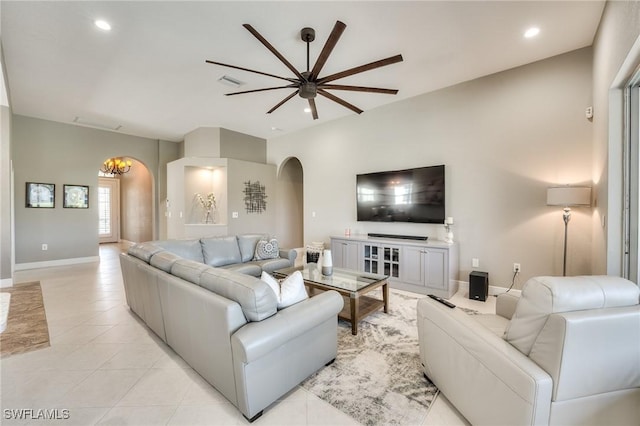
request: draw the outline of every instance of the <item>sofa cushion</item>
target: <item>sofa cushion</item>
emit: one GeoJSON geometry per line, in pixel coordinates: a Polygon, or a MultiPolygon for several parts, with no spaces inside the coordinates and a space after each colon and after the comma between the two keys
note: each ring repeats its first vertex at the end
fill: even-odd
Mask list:
{"type": "Polygon", "coordinates": [[[235,301],[240,305],[245,316],[248,321],[260,321],[274,315],[277,311],[277,300],[275,295],[266,283],[254,277],[218,268],[210,268],[202,274],[200,281],[200,286],[209,290],[221,296],[235,301]]]}
{"type": "Polygon", "coordinates": [[[287,259],[282,258],[278,257],[279,258],[256,261],[250,263],[257,265],[261,268],[261,271],[265,271],[271,273],[276,270],[286,268],[293,266],[291,262],[287,259]]]}
{"type": "Polygon", "coordinates": [[[241,263],[241,257],[237,237],[235,236],[228,236],[222,237],[203,238],[200,240],[205,264],[216,267],[237,263],[241,263]]]}
{"type": "Polygon", "coordinates": [[[245,234],[243,235],[239,235],[237,236],[239,248],[240,249],[242,262],[246,262],[250,261],[254,258],[256,246],[259,240],[266,238],[265,234],[245,234]]]}
{"type": "Polygon", "coordinates": [[[131,255],[148,263],[153,255],[164,250],[161,246],[155,244],[150,242],[145,242],[143,243],[135,244],[128,249],[127,253],[131,255]]]}
{"type": "Polygon", "coordinates": [[[186,259],[180,259],[173,263],[171,270],[171,274],[185,280],[199,285],[202,273],[207,270],[212,268],[202,263],[186,259]]]}
{"type": "Polygon", "coordinates": [[[171,269],[174,263],[182,258],[176,254],[169,251],[162,251],[153,255],[150,260],[150,264],[155,267],[167,273],[171,273],[171,269]]]}
{"type": "Polygon", "coordinates": [[[630,306],[638,304],[640,291],[637,285],[623,278],[608,276],[580,276],[576,277],[538,277],[532,278],[525,283],[514,313],[505,333],[504,338],[525,355],[529,355],[532,348],[549,315],[553,313],[557,313],[592,309],[630,306]]]}
{"type": "Polygon", "coordinates": [[[264,239],[259,240],[256,245],[254,260],[260,260],[271,259],[279,257],[279,250],[278,241],[274,238],[268,240],[264,239]]]}
{"type": "Polygon", "coordinates": [[[260,277],[262,270],[260,266],[254,262],[247,263],[242,263],[227,265],[220,267],[223,269],[257,277],[260,277]]]}
{"type": "Polygon", "coordinates": [[[204,263],[202,248],[198,239],[194,240],[170,240],[156,241],[153,243],[183,258],[199,262],[204,263]]]}
{"type": "Polygon", "coordinates": [[[261,276],[261,280],[265,282],[271,289],[276,296],[278,301],[277,308],[282,309],[302,301],[308,299],[308,295],[304,283],[303,277],[300,271],[296,271],[280,282],[266,272],[262,272],[261,276]]]}

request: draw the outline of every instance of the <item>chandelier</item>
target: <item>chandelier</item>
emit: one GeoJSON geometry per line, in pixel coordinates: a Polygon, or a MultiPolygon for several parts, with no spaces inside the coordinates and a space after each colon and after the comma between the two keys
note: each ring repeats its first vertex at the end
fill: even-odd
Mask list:
{"type": "Polygon", "coordinates": [[[104,162],[100,171],[106,174],[116,174],[120,175],[129,172],[132,164],[131,160],[125,160],[121,158],[109,158],[104,162]]]}

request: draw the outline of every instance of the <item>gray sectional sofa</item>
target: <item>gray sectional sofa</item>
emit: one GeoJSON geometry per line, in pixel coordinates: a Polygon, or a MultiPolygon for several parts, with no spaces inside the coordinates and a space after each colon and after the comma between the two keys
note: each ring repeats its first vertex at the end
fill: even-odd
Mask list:
{"type": "Polygon", "coordinates": [[[215,237],[196,239],[155,241],[151,243],[184,258],[208,265],[259,277],[262,271],[271,272],[278,269],[293,266],[297,253],[294,249],[279,249],[279,257],[259,260],[255,260],[256,247],[259,241],[268,239],[264,234],[244,234],[236,236],[215,237]]]}
{"type": "Polygon", "coordinates": [[[262,411],[309,376],[334,360],[337,353],[337,315],[343,307],[343,299],[337,292],[329,291],[278,311],[276,295],[266,283],[251,275],[292,265],[296,252],[280,251],[281,258],[253,261],[249,254],[255,235],[194,240],[156,241],[134,245],[120,257],[127,303],[140,318],[196,371],[240,410],[250,422],[261,416],[262,411]]]}

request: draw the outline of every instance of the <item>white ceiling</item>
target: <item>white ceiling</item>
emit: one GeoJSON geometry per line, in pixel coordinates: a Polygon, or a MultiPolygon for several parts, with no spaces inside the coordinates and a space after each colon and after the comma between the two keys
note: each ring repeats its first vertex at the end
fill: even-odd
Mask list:
{"type": "Polygon", "coordinates": [[[195,128],[203,126],[223,127],[266,139],[355,113],[320,96],[316,100],[320,120],[315,121],[302,110],[308,103],[297,96],[269,116],[266,112],[290,93],[289,89],[226,97],[222,94],[236,90],[249,90],[282,85],[281,80],[204,63],[206,59],[232,64],[287,77],[293,76],[286,67],[241,25],[249,22],[299,70],[306,70],[306,48],[299,36],[300,28],[310,26],[316,30],[316,41],[311,44],[311,67],[337,19],[348,25],[321,74],[326,75],[401,53],[405,61],[333,82],[337,83],[400,89],[398,95],[345,92],[333,92],[366,111],[379,106],[576,49],[591,45],[605,4],[599,1],[469,1],[370,2],[364,1],[316,2],[304,1],[162,2],[156,1],[112,2],[42,2],[1,0],[1,38],[7,71],[10,101],[14,113],[68,123],[79,117],[81,121],[116,127],[123,133],[176,141],[195,128]],[[226,74],[247,83],[235,90],[216,81],[226,74]],[[532,25],[542,28],[539,37],[525,40],[521,34],[532,25]],[[113,25],[110,33],[97,29],[92,22],[101,17],[113,25]]]}

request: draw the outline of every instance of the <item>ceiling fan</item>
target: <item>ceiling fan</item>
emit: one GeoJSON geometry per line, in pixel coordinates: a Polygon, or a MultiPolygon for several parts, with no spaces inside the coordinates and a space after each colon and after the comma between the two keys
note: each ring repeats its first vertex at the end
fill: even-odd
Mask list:
{"type": "Polygon", "coordinates": [[[364,111],[327,91],[329,90],[337,90],[389,94],[396,95],[399,90],[370,87],[334,84],[329,84],[336,80],[353,75],[399,62],[403,60],[400,54],[323,77],[320,77],[320,73],[327,60],[345,29],[346,25],[342,21],[337,21],[313,67],[309,71],[309,44],[315,40],[315,32],[313,28],[306,27],[301,30],[301,38],[307,45],[307,71],[299,72],[283,55],[249,24],[242,24],[252,34],[288,68],[292,71],[295,77],[284,77],[233,65],[207,60],[206,63],[237,69],[289,81],[288,85],[229,93],[226,96],[290,88],[295,90],[268,111],[268,115],[298,94],[301,97],[308,100],[313,119],[319,119],[314,98],[319,94],[359,114],[364,111]]]}

